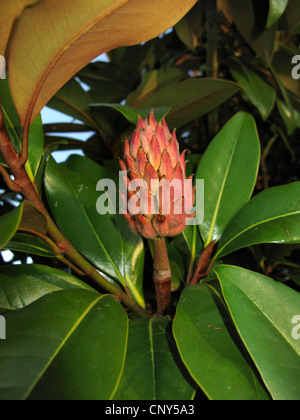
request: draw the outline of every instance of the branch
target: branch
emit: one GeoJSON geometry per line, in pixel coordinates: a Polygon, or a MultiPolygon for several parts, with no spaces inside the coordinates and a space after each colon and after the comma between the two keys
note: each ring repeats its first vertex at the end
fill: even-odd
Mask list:
{"type": "Polygon", "coordinates": [[[22,142],[22,148],[21,153],[19,156],[19,165],[24,168],[28,160],[29,135],[29,131],[30,125],[27,127],[26,125],[23,131],[22,142]]]}
{"type": "Polygon", "coordinates": [[[0,173],[3,177],[9,189],[14,192],[21,192],[21,188],[13,181],[8,173],[4,167],[0,164],[0,173]]]}
{"type": "MultiPolygon", "coordinates": [[[[28,176],[24,166],[27,160],[26,143],[28,146],[28,136],[26,140],[27,127],[24,130],[25,136],[25,140],[23,144],[23,154],[20,156],[16,151],[13,146],[5,127],[0,102],[0,152],[6,161],[11,172],[15,178],[14,183],[18,187],[18,191],[42,213],[47,220],[48,228],[48,234],[55,242],[59,249],[60,253],[63,253],[73,261],[82,273],[94,280],[101,288],[112,294],[125,305],[141,317],[148,317],[147,312],[142,308],[129,296],[121,289],[107,280],[74,248],[61,232],[53,221],[41,200],[35,187],[28,176]]],[[[7,181],[7,172],[5,171],[4,175],[7,181]]]]}
{"type": "Polygon", "coordinates": [[[208,276],[211,270],[214,261],[212,261],[209,265],[209,261],[213,252],[216,241],[214,241],[208,245],[204,250],[199,259],[196,271],[193,278],[189,284],[191,285],[195,285],[199,283],[201,279],[202,279],[208,276]]]}

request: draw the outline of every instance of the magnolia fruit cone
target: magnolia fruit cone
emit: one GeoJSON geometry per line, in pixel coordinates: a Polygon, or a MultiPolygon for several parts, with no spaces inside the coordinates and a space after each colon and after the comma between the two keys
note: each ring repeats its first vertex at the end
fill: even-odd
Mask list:
{"type": "MultiPolygon", "coordinates": [[[[124,180],[128,192],[127,197],[123,194],[124,205],[129,209],[124,214],[133,232],[146,238],[153,239],[160,237],[171,237],[179,234],[186,228],[186,220],[195,216],[189,214],[193,206],[195,198],[195,188],[191,187],[188,194],[184,188],[184,182],[186,178],[186,172],[185,151],[180,155],[178,142],[175,131],[171,134],[164,119],[158,123],[155,119],[153,110],[146,120],[139,118],[137,127],[130,139],[126,139],[124,143],[124,157],[120,162],[121,170],[127,173],[124,180]],[[134,195],[138,204],[147,203],[136,212],[131,212],[129,202],[134,195]],[[143,181],[137,192],[129,188],[131,181],[143,181]],[[168,181],[172,187],[165,190],[157,185],[164,180],[168,181]],[[189,205],[184,205],[185,198],[189,205]]],[[[192,186],[192,175],[189,179],[192,186]]]]}

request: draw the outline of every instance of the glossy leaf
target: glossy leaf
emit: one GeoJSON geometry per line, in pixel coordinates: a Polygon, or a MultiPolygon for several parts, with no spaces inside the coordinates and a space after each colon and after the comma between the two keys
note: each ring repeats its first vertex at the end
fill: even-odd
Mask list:
{"type": "Polygon", "coordinates": [[[300,302],[300,295],[290,288],[267,277],[241,268],[229,266],[217,266],[216,271],[220,281],[225,299],[236,326],[242,339],[262,376],[264,382],[275,400],[299,400],[300,394],[299,384],[300,378],[300,342],[293,337],[293,330],[296,326],[293,322],[294,317],[299,314],[300,302]]]}
{"type": "Polygon", "coordinates": [[[78,250],[102,272],[116,280],[124,286],[128,287],[131,293],[141,306],[144,306],[143,289],[143,274],[144,252],[143,242],[141,238],[133,234],[130,230],[128,224],[123,215],[106,214],[102,215],[98,214],[96,206],[99,197],[107,198],[104,193],[96,190],[98,182],[103,179],[113,180],[116,184],[116,195],[118,181],[113,173],[84,157],[74,156],[64,165],[57,165],[53,159],[49,160],[46,171],[45,181],[48,201],[56,221],[66,236],[78,250]]]}
{"type": "Polygon", "coordinates": [[[253,373],[251,368],[237,344],[237,336],[223,303],[220,298],[210,287],[204,285],[187,287],[182,295],[178,305],[173,327],[174,336],[182,359],[194,379],[210,399],[215,400],[253,400],[268,399],[267,394],[253,373]]]}
{"type": "MultiPolygon", "coordinates": [[[[90,104],[92,108],[99,108],[104,107],[111,108],[117,111],[123,115],[129,122],[135,125],[137,125],[138,121],[138,117],[141,116],[144,120],[148,116],[151,110],[149,108],[147,111],[143,110],[139,110],[126,105],[117,104],[101,103],[90,104]]],[[[165,115],[169,110],[171,108],[165,107],[160,107],[158,108],[154,108],[155,117],[157,121],[160,121],[165,115]]]]}
{"type": "Polygon", "coordinates": [[[61,290],[68,289],[77,289],[94,290],[73,276],[62,271],[50,267],[38,265],[21,265],[15,266],[11,265],[1,267],[0,272],[0,311],[18,310],[31,304],[45,295],[61,290]]]}
{"type": "Polygon", "coordinates": [[[4,216],[0,217],[0,250],[4,249],[6,244],[8,243],[15,234],[16,233],[22,218],[23,210],[23,204],[16,209],[11,212],[4,215],[4,216]]]}
{"type": "Polygon", "coordinates": [[[288,7],[287,5],[286,12],[286,16],[288,23],[290,33],[291,32],[295,31],[299,27],[300,23],[300,12],[298,0],[289,0],[288,7]]]}
{"type": "Polygon", "coordinates": [[[145,73],[143,80],[139,87],[129,95],[126,99],[126,104],[130,106],[139,107],[142,102],[147,98],[151,97],[155,92],[167,86],[172,85],[181,81],[185,78],[185,72],[180,69],[171,67],[167,69],[163,68],[156,70],[150,71],[145,73]]]}
{"type": "Polygon", "coordinates": [[[177,350],[171,334],[169,330],[170,322],[169,317],[146,320],[135,320],[130,322],[127,357],[125,364],[124,372],[114,399],[119,400],[166,400],[173,401],[188,400],[192,398],[195,388],[187,380],[189,374],[183,372],[176,363],[176,356],[177,350]]]}
{"type": "Polygon", "coordinates": [[[242,64],[237,60],[232,60],[229,67],[231,73],[235,79],[243,88],[247,97],[252,103],[259,111],[264,121],[266,121],[270,115],[273,109],[275,103],[276,95],[276,91],[271,85],[264,81],[262,77],[252,70],[248,68],[242,64]]]}
{"type": "Polygon", "coordinates": [[[61,88],[48,103],[47,106],[65,114],[73,117],[74,119],[82,121],[86,125],[98,130],[99,128],[96,121],[94,121],[90,114],[89,110],[89,106],[92,101],[89,92],[85,91],[81,86],[79,82],[74,78],[73,78],[61,88]]]}
{"type": "MultiPolygon", "coordinates": [[[[271,66],[271,70],[274,78],[275,79],[280,90],[283,98],[284,98],[284,102],[277,100],[277,107],[280,114],[287,128],[288,135],[290,135],[294,132],[296,128],[298,123],[298,119],[299,115],[296,109],[294,108],[291,97],[285,86],[283,81],[277,73],[277,72],[273,66],[271,66]]],[[[286,142],[288,143],[288,139],[286,142]]],[[[292,153],[293,155],[293,150],[292,153]]]]}
{"type": "Polygon", "coordinates": [[[45,296],[22,310],[6,314],[7,340],[0,343],[0,364],[2,374],[0,380],[0,400],[91,400],[110,399],[114,393],[123,369],[123,365],[125,357],[127,337],[127,316],[121,305],[111,296],[102,296],[93,292],[74,290],[65,290],[45,296]]]}
{"type": "Polygon", "coordinates": [[[216,108],[233,96],[240,88],[237,84],[226,80],[202,79],[192,79],[168,86],[159,90],[152,95],[141,102],[139,108],[146,108],[166,106],[173,107],[165,119],[170,127],[180,127],[209,112],[216,108]]]}
{"type": "Polygon", "coordinates": [[[191,225],[186,227],[186,228],[182,233],[182,235],[185,241],[189,251],[193,259],[195,259],[198,252],[203,248],[203,244],[197,227],[196,225],[191,225]]]}
{"type": "Polygon", "coordinates": [[[203,248],[203,243],[199,231],[198,226],[187,226],[185,230],[179,235],[175,237],[172,243],[174,247],[180,254],[184,260],[186,266],[183,272],[182,279],[184,283],[188,280],[190,280],[193,274],[194,265],[198,259],[203,248]]]}
{"type": "Polygon", "coordinates": [[[185,253],[188,258],[187,260],[188,264],[187,281],[191,279],[195,265],[198,259],[203,248],[203,242],[200,235],[199,231],[199,227],[196,225],[187,226],[180,236],[176,237],[174,242],[180,251],[185,253]]]}
{"type": "Polygon", "coordinates": [[[204,207],[204,222],[199,225],[201,234],[206,246],[214,240],[219,240],[222,235],[224,230],[230,221],[235,215],[249,200],[253,192],[257,176],[260,157],[260,146],[255,123],[253,119],[249,114],[243,113],[239,113],[229,121],[210,144],[200,162],[195,179],[204,179],[205,184],[204,207]]]}
{"type": "Polygon", "coordinates": [[[48,245],[41,239],[35,236],[30,235],[26,234],[20,234],[18,233],[5,245],[5,249],[18,252],[24,252],[24,253],[36,255],[44,257],[53,258],[55,257],[55,254],[51,247],[48,245]]]}
{"type": "Polygon", "coordinates": [[[10,43],[10,48],[8,60],[10,81],[13,95],[21,120],[22,126],[34,120],[37,115],[50,99],[67,81],[86,65],[101,54],[120,46],[138,44],[153,38],[164,32],[180,20],[191,8],[197,0],[167,0],[162,3],[160,0],[154,0],[150,3],[143,0],[108,0],[104,2],[96,0],[87,0],[83,6],[81,0],[75,0],[70,3],[68,0],[44,0],[33,7],[26,10],[17,25],[10,43]],[[43,79],[43,83],[38,82],[43,79]]]}
{"type": "Polygon", "coordinates": [[[203,30],[205,11],[205,5],[201,2],[197,2],[193,8],[175,27],[176,33],[179,38],[189,49],[194,50],[197,46],[201,37],[203,30]]]}
{"type": "Polygon", "coordinates": [[[275,187],[264,191],[253,198],[235,217],[227,227],[220,241],[216,258],[219,258],[241,248],[256,244],[265,243],[270,243],[291,244],[300,242],[300,181],[283,186],[275,187]]]}
{"type": "Polygon", "coordinates": [[[295,109],[291,106],[289,106],[284,102],[278,99],[276,102],[279,113],[286,127],[286,129],[288,136],[291,136],[295,131],[299,124],[299,114],[296,109],[295,109]]]}
{"type": "Polygon", "coordinates": [[[269,14],[267,24],[267,28],[269,28],[275,24],[281,17],[284,13],[289,2],[289,0],[269,0],[270,6],[269,14]]]}
{"type": "Polygon", "coordinates": [[[260,57],[266,66],[270,65],[274,53],[276,36],[276,26],[265,30],[265,22],[263,10],[260,2],[254,2],[251,0],[231,0],[231,8],[236,26],[238,30],[253,49],[260,57]]]}
{"type": "Polygon", "coordinates": [[[110,62],[100,62],[92,62],[77,74],[77,77],[91,88],[89,92],[94,101],[114,103],[122,101],[131,91],[135,82],[135,78],[133,74],[121,68],[120,66],[110,62]]]}

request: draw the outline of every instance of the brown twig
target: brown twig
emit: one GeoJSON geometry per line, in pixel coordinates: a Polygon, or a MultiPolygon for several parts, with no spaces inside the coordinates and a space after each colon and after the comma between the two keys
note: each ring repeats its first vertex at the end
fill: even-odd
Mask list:
{"type": "Polygon", "coordinates": [[[30,125],[28,121],[25,126],[23,131],[22,142],[22,148],[21,153],[19,156],[19,165],[24,168],[28,160],[28,155],[29,137],[29,133],[30,125]]]}
{"type": "Polygon", "coordinates": [[[210,259],[216,243],[216,241],[214,241],[208,245],[204,250],[200,257],[198,262],[196,271],[194,275],[194,276],[189,284],[192,285],[199,284],[200,280],[208,276],[211,270],[214,261],[209,262],[210,259]]]}
{"type": "Polygon", "coordinates": [[[9,189],[14,192],[21,192],[21,188],[13,181],[4,167],[0,164],[0,173],[3,177],[9,189]]]}
{"type": "MultiPolygon", "coordinates": [[[[78,270],[88,276],[98,284],[102,288],[108,292],[120,298],[125,306],[127,306],[141,317],[148,317],[146,311],[142,308],[129,296],[117,286],[107,280],[75,249],[58,228],[50,216],[39,196],[36,188],[29,178],[25,168],[28,155],[28,137],[23,142],[23,149],[21,155],[16,152],[10,139],[5,126],[1,109],[1,102],[0,104],[0,152],[7,163],[11,172],[14,177],[14,181],[8,179],[9,175],[6,171],[1,170],[2,174],[8,183],[9,187],[17,188],[19,192],[41,212],[46,219],[48,228],[47,234],[53,239],[58,247],[61,254],[64,253],[76,266],[78,270]],[[12,186],[11,182],[15,183],[12,186]]],[[[27,127],[24,132],[28,132],[27,127]]]]}

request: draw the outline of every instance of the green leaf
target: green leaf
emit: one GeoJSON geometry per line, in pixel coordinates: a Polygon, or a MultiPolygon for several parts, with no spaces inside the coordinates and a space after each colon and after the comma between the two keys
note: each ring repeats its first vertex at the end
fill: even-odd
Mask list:
{"type": "MultiPolygon", "coordinates": [[[[203,248],[203,244],[201,238],[199,234],[199,231],[196,225],[188,225],[182,233],[182,235],[187,246],[189,253],[194,261],[196,257],[198,252],[203,248]]],[[[176,237],[177,241],[178,237],[176,237]]]]}
{"type": "MultiPolygon", "coordinates": [[[[10,138],[17,151],[20,152],[22,147],[22,139],[23,133],[19,118],[12,99],[9,87],[8,79],[2,80],[0,85],[1,103],[4,121],[10,138]]],[[[42,121],[40,116],[38,116],[31,125],[29,133],[28,154],[28,161],[26,164],[26,170],[31,180],[33,181],[37,173],[42,157],[44,145],[44,135],[42,121]]]]}
{"type": "Polygon", "coordinates": [[[126,104],[130,106],[139,107],[142,102],[147,98],[152,96],[155,92],[167,86],[172,85],[179,82],[185,78],[186,74],[183,70],[177,68],[171,67],[166,70],[163,66],[161,69],[150,71],[145,73],[144,78],[140,86],[128,96],[126,100],[126,104]]]}
{"type": "Polygon", "coordinates": [[[288,23],[289,28],[289,32],[293,32],[299,28],[300,22],[300,11],[299,4],[298,0],[289,0],[288,7],[287,5],[286,12],[286,16],[288,23]]]}
{"type": "MultiPolygon", "coordinates": [[[[92,108],[99,108],[104,107],[111,108],[117,111],[123,115],[128,121],[135,125],[137,125],[138,121],[138,117],[140,116],[144,119],[146,118],[149,113],[150,113],[151,109],[145,110],[139,110],[126,105],[117,104],[101,103],[90,104],[92,108]]],[[[157,107],[159,108],[154,108],[155,117],[159,122],[171,108],[165,107],[157,107]]]]}
{"type": "Polygon", "coordinates": [[[135,320],[130,322],[127,357],[125,364],[124,372],[114,399],[119,400],[188,400],[192,398],[195,388],[186,380],[185,375],[176,363],[176,347],[169,329],[170,322],[169,317],[146,320],[135,320]]]}
{"type": "Polygon", "coordinates": [[[267,28],[269,28],[275,24],[281,17],[284,13],[286,9],[289,2],[289,0],[269,0],[270,6],[269,14],[267,24],[267,28]]]}
{"type": "Polygon", "coordinates": [[[293,330],[295,326],[293,322],[294,316],[299,315],[300,301],[300,295],[288,287],[267,277],[241,268],[229,266],[217,266],[216,272],[220,280],[224,296],[236,326],[242,339],[253,359],[268,389],[275,400],[299,400],[300,396],[300,341],[293,338],[293,330]]]}
{"type": "Polygon", "coordinates": [[[183,282],[185,281],[185,265],[184,260],[181,254],[176,247],[173,240],[173,242],[169,243],[167,243],[167,249],[170,262],[170,266],[172,275],[172,292],[174,292],[178,290],[183,282]]]}
{"type": "Polygon", "coordinates": [[[223,303],[218,295],[209,287],[205,285],[190,286],[184,290],[178,305],[173,327],[174,336],[182,359],[194,379],[210,399],[215,400],[255,400],[268,399],[266,392],[260,384],[242,352],[237,346],[237,336],[223,303]]]}
{"type": "Polygon", "coordinates": [[[193,274],[193,270],[197,259],[198,259],[203,248],[203,243],[200,235],[199,230],[197,225],[190,225],[185,228],[181,235],[175,238],[175,243],[178,248],[183,248],[183,252],[185,252],[189,258],[189,262],[187,278],[188,282],[190,280],[193,274]]]}
{"type": "Polygon", "coordinates": [[[26,169],[29,174],[33,173],[32,174],[35,179],[43,156],[44,140],[44,136],[42,120],[40,114],[33,122],[30,127],[29,136],[29,146],[28,152],[29,154],[28,161],[26,164],[26,169]]]}
{"type": "Polygon", "coordinates": [[[132,233],[124,216],[111,214],[100,215],[97,211],[96,204],[100,196],[106,198],[103,192],[96,192],[98,182],[103,179],[109,179],[115,182],[116,188],[115,194],[117,194],[118,181],[113,173],[84,157],[72,156],[65,165],[57,165],[53,159],[49,160],[46,170],[45,179],[46,190],[48,201],[57,223],[65,235],[82,254],[102,272],[129,289],[131,293],[140,305],[144,307],[143,287],[144,248],[142,238],[137,236],[132,233]]]}
{"type": "Polygon", "coordinates": [[[204,79],[190,79],[179,83],[171,85],[157,91],[152,95],[141,102],[139,106],[141,108],[162,107],[160,106],[172,107],[172,110],[167,114],[166,120],[170,127],[180,127],[209,112],[216,108],[233,96],[240,88],[237,84],[226,80],[204,79]]]}
{"type": "Polygon", "coordinates": [[[276,26],[265,30],[265,25],[267,17],[263,16],[265,15],[261,2],[254,2],[251,0],[230,0],[233,17],[238,30],[247,42],[260,57],[266,66],[270,65],[274,53],[276,36],[276,26]]]}
{"type": "Polygon", "coordinates": [[[128,328],[128,320],[124,310],[113,296],[102,296],[96,293],[82,290],[65,290],[45,296],[29,306],[21,310],[8,313],[6,317],[7,340],[1,342],[0,349],[0,400],[106,400],[112,398],[123,370],[126,351],[128,328]]]}
{"type": "Polygon", "coordinates": [[[287,128],[288,135],[290,135],[294,132],[297,127],[299,114],[293,105],[292,100],[285,86],[283,81],[277,73],[272,64],[270,68],[279,88],[284,99],[284,102],[277,100],[277,107],[282,118],[287,128]]]}
{"type": "Polygon", "coordinates": [[[47,221],[44,215],[34,207],[34,205],[27,201],[24,201],[23,206],[22,220],[21,221],[19,227],[20,230],[24,230],[29,229],[40,233],[44,235],[48,234],[47,233],[48,229],[47,221]]]}
{"type": "Polygon", "coordinates": [[[179,21],[175,27],[176,34],[179,38],[189,49],[194,50],[197,46],[201,37],[203,30],[204,21],[205,15],[205,5],[201,2],[197,2],[195,6],[191,10],[191,11],[186,14],[184,18],[179,21]]]}
{"type": "Polygon", "coordinates": [[[48,245],[41,239],[35,236],[24,234],[17,233],[10,241],[6,244],[5,249],[18,252],[23,252],[27,254],[31,254],[40,256],[48,258],[54,258],[56,255],[51,247],[48,245]]]}
{"type": "Polygon", "coordinates": [[[77,75],[80,80],[88,85],[91,89],[89,93],[93,101],[106,102],[114,103],[115,102],[121,102],[128,94],[132,89],[135,82],[133,75],[131,73],[124,70],[118,65],[108,62],[92,62],[77,74],[77,75]]]}
{"type": "Polygon", "coordinates": [[[71,275],[59,270],[45,266],[37,265],[21,265],[19,266],[3,266],[0,270],[0,311],[18,310],[31,304],[45,295],[64,289],[77,289],[94,290],[84,283],[71,275]]]}
{"type": "Polygon", "coordinates": [[[242,64],[237,60],[231,60],[229,64],[229,68],[232,75],[235,79],[243,88],[247,97],[251,102],[259,111],[264,121],[268,119],[273,109],[275,102],[276,97],[276,93],[275,89],[266,82],[265,82],[263,78],[255,72],[248,68],[242,64]]]}
{"type": "Polygon", "coordinates": [[[254,120],[249,114],[243,113],[237,113],[226,125],[210,144],[200,162],[195,179],[204,179],[205,184],[204,207],[204,221],[200,226],[200,231],[206,246],[214,240],[219,240],[222,235],[224,230],[230,221],[235,215],[249,200],[253,192],[257,176],[260,157],[260,145],[254,120]]]}
{"type": "Polygon", "coordinates": [[[290,108],[293,108],[292,103],[288,96],[288,91],[292,92],[295,95],[300,99],[300,85],[299,80],[294,79],[291,75],[292,70],[295,65],[296,64],[292,64],[292,60],[295,55],[297,55],[295,51],[280,45],[278,50],[275,54],[273,60],[271,69],[274,76],[278,84],[281,91],[283,97],[285,101],[290,108]],[[290,100],[291,104],[288,103],[290,100]]]}
{"type": "Polygon", "coordinates": [[[87,92],[83,89],[78,81],[73,77],[69,82],[64,85],[49,102],[48,105],[49,107],[59,111],[83,122],[88,126],[98,129],[97,123],[91,118],[89,111],[89,105],[92,101],[88,91],[87,92]]]}
{"type": "Polygon", "coordinates": [[[265,243],[270,243],[291,244],[300,242],[300,181],[283,186],[271,188],[262,192],[253,198],[235,217],[227,227],[220,241],[216,258],[219,258],[237,250],[251,245],[265,243]]]}
{"type": "Polygon", "coordinates": [[[0,217],[0,250],[4,249],[6,244],[8,243],[15,234],[16,233],[22,218],[23,210],[23,204],[16,209],[11,212],[4,215],[4,216],[0,217]]]}
{"type": "Polygon", "coordinates": [[[276,103],[280,115],[286,127],[286,129],[288,136],[291,136],[297,128],[299,123],[299,114],[296,109],[295,110],[292,106],[290,107],[284,102],[278,99],[277,99],[276,103]]]}

